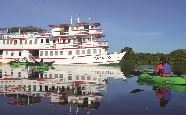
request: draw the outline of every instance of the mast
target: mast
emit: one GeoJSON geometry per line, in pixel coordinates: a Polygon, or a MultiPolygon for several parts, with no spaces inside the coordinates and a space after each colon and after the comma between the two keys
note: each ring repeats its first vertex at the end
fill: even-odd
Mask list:
{"type": "Polygon", "coordinates": [[[19,32],[18,30],[19,36],[21,32],[20,30],[20,26],[19,28],[19,32]]]}
{"type": "Polygon", "coordinates": [[[9,31],[8,27],[6,30],[7,34],[9,31]]]}
{"type": "Polygon", "coordinates": [[[71,15],[70,18],[70,23],[73,24],[73,20],[71,15]]]}
{"type": "Polygon", "coordinates": [[[29,94],[28,97],[27,104],[30,105],[30,103],[29,94]]]}

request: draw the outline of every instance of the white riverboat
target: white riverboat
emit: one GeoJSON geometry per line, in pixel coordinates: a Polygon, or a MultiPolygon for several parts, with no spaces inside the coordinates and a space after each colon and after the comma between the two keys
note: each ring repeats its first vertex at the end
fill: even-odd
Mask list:
{"type": "Polygon", "coordinates": [[[66,65],[73,64],[82,64],[95,65],[102,64],[119,63],[122,58],[125,54],[125,52],[119,53],[115,52],[110,54],[108,51],[108,44],[106,40],[104,40],[105,34],[104,36],[103,30],[100,23],[96,23],[91,20],[87,22],[80,22],[79,16],[76,23],[72,23],[72,17],[70,23],[62,24],[53,24],[48,26],[52,28],[51,31],[35,32],[22,32],[21,27],[17,27],[19,31],[15,32],[9,32],[7,28],[1,28],[0,35],[0,62],[4,63],[8,63],[16,59],[20,60],[25,59],[30,61],[35,60],[40,61],[42,58],[44,62],[50,62],[55,61],[54,64],[62,64],[66,65]]]}

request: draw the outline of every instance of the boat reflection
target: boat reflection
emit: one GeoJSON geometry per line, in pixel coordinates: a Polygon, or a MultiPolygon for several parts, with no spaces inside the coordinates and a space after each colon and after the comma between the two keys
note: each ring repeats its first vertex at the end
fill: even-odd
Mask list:
{"type": "Polygon", "coordinates": [[[8,65],[4,65],[0,67],[0,92],[1,96],[7,96],[9,99],[8,104],[15,105],[30,105],[35,103],[39,103],[46,98],[50,100],[50,104],[67,105],[79,107],[93,108],[94,109],[98,108],[102,99],[107,88],[107,83],[108,77],[113,77],[117,79],[126,79],[122,73],[119,67],[101,66],[56,66],[55,69],[50,69],[47,71],[41,72],[37,72],[33,67],[23,68],[13,68],[8,65]]]}

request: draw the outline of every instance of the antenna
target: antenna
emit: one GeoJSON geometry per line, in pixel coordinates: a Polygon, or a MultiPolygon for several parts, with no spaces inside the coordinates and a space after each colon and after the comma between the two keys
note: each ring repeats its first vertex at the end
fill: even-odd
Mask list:
{"type": "Polygon", "coordinates": [[[77,13],[77,23],[80,23],[79,13],[78,15],[77,13]]]}

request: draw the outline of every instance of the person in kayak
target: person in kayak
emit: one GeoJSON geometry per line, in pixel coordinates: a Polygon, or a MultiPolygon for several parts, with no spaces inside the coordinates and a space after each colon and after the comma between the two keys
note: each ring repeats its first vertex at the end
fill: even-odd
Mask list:
{"type": "Polygon", "coordinates": [[[171,76],[171,67],[169,63],[168,65],[167,61],[164,65],[163,63],[163,76],[171,76]]]}
{"type": "Polygon", "coordinates": [[[162,65],[164,65],[163,62],[164,61],[159,61],[161,62],[157,65],[155,69],[157,74],[160,76],[163,76],[164,67],[163,69],[164,66],[162,65]]]}

